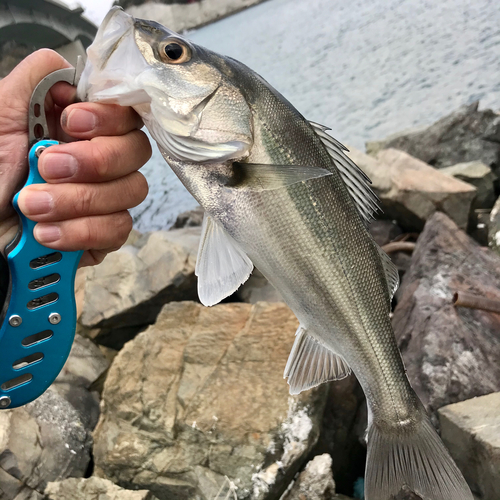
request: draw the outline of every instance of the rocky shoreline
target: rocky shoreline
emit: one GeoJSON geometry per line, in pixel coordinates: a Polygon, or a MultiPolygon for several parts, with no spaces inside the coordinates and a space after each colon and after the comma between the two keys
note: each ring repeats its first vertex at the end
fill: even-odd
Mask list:
{"type": "MultiPolygon", "coordinates": [[[[355,376],[291,397],[282,375],[298,321],[259,272],[239,290],[217,307],[205,308],[197,300],[195,266],[202,214],[200,209],[180,215],[174,229],[143,234],[133,231],[126,245],[98,266],[78,271],[77,289],[79,320],[76,339],[68,362],[53,386],[38,400],[21,408],[0,412],[0,498],[7,500],[88,500],[98,498],[137,500],[324,500],[360,498],[365,457],[366,403],[355,376]]],[[[472,104],[456,111],[431,126],[368,145],[368,154],[351,149],[350,155],[371,178],[385,215],[369,227],[373,236],[397,264],[402,281],[394,302],[393,327],[412,383],[478,499],[497,500],[500,482],[500,314],[481,307],[485,300],[500,305],[500,115],[472,104]],[[460,307],[452,299],[456,293],[472,294],[479,300],[475,307],[460,307]]],[[[413,492],[402,490],[396,500],[419,500],[413,492]]]]}

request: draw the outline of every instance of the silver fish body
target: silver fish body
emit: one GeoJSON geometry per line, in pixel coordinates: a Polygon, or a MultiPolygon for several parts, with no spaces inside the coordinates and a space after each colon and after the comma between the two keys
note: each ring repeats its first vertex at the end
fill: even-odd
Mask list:
{"type": "MultiPolygon", "coordinates": [[[[389,318],[391,293],[390,265],[367,231],[365,221],[373,207],[373,199],[359,172],[352,170],[339,144],[325,136],[324,129],[305,120],[293,106],[259,76],[239,62],[198,47],[153,22],[136,20],[114,9],[100,29],[79,91],[81,97],[133,106],[140,113],[169,165],[205,210],[216,234],[227,235],[228,244],[254,264],[282,294],[302,325],[287,368],[297,392],[328,379],[344,377],[352,369],[364,390],[369,408],[368,451],[366,481],[366,500],[388,500],[406,484],[427,500],[472,500],[468,487],[435,432],[419,400],[408,381],[389,318]],[[142,57],[133,75],[115,76],[122,68],[119,56],[112,56],[126,44],[142,57]],[[311,366],[311,360],[319,360],[325,367],[311,366]]],[[[248,265],[241,273],[238,284],[248,276],[248,265]]],[[[231,286],[222,284],[223,292],[231,293],[231,286]]],[[[201,281],[208,271],[201,271],[201,281]]]]}

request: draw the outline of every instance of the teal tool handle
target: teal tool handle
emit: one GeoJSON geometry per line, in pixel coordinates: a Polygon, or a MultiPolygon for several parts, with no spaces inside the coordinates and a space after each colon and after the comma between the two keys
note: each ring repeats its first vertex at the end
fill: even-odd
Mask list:
{"type": "MultiPolygon", "coordinates": [[[[82,252],[59,252],[45,247],[36,241],[33,235],[34,222],[24,216],[18,208],[18,194],[14,197],[13,204],[19,215],[22,227],[15,240],[6,248],[7,258],[10,274],[10,289],[1,315],[0,344],[0,409],[17,407],[26,404],[43,394],[60,372],[69,354],[73,342],[76,324],[76,308],[74,292],[75,275],[82,252]]],[[[45,183],[38,171],[38,152],[59,142],[52,140],[41,140],[32,147],[29,154],[29,176],[25,185],[45,183]]]]}

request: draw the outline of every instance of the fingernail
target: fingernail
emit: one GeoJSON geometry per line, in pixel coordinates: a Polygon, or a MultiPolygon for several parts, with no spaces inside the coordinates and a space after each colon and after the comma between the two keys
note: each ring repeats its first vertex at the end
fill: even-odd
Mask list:
{"type": "Polygon", "coordinates": [[[69,113],[63,112],[62,123],[64,127],[65,125],[69,132],[75,132],[79,133],[92,131],[96,127],[97,121],[95,114],[89,111],[81,109],[72,109],[69,113]]]}
{"type": "Polygon", "coordinates": [[[69,154],[63,153],[52,153],[48,152],[41,156],[40,163],[40,168],[44,178],[56,179],[60,179],[72,177],[77,172],[78,164],[76,158],[69,154]]]}
{"type": "Polygon", "coordinates": [[[59,227],[55,225],[45,224],[37,224],[34,229],[34,235],[37,241],[42,244],[47,243],[51,243],[59,240],[61,236],[61,232],[59,227]]]}
{"type": "Polygon", "coordinates": [[[51,211],[53,204],[53,198],[48,192],[44,191],[38,191],[30,190],[24,201],[24,211],[25,215],[38,215],[48,213],[51,211]]]}

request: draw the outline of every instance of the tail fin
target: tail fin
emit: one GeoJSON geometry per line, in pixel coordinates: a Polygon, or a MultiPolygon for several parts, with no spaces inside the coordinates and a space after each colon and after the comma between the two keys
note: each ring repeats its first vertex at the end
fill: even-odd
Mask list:
{"type": "Polygon", "coordinates": [[[407,486],[424,500],[473,500],[472,494],[462,475],[435,430],[425,413],[422,421],[410,430],[401,427],[385,428],[379,427],[373,421],[368,432],[368,447],[367,464],[365,480],[365,500],[392,500],[399,492],[403,486],[407,486]]]}

